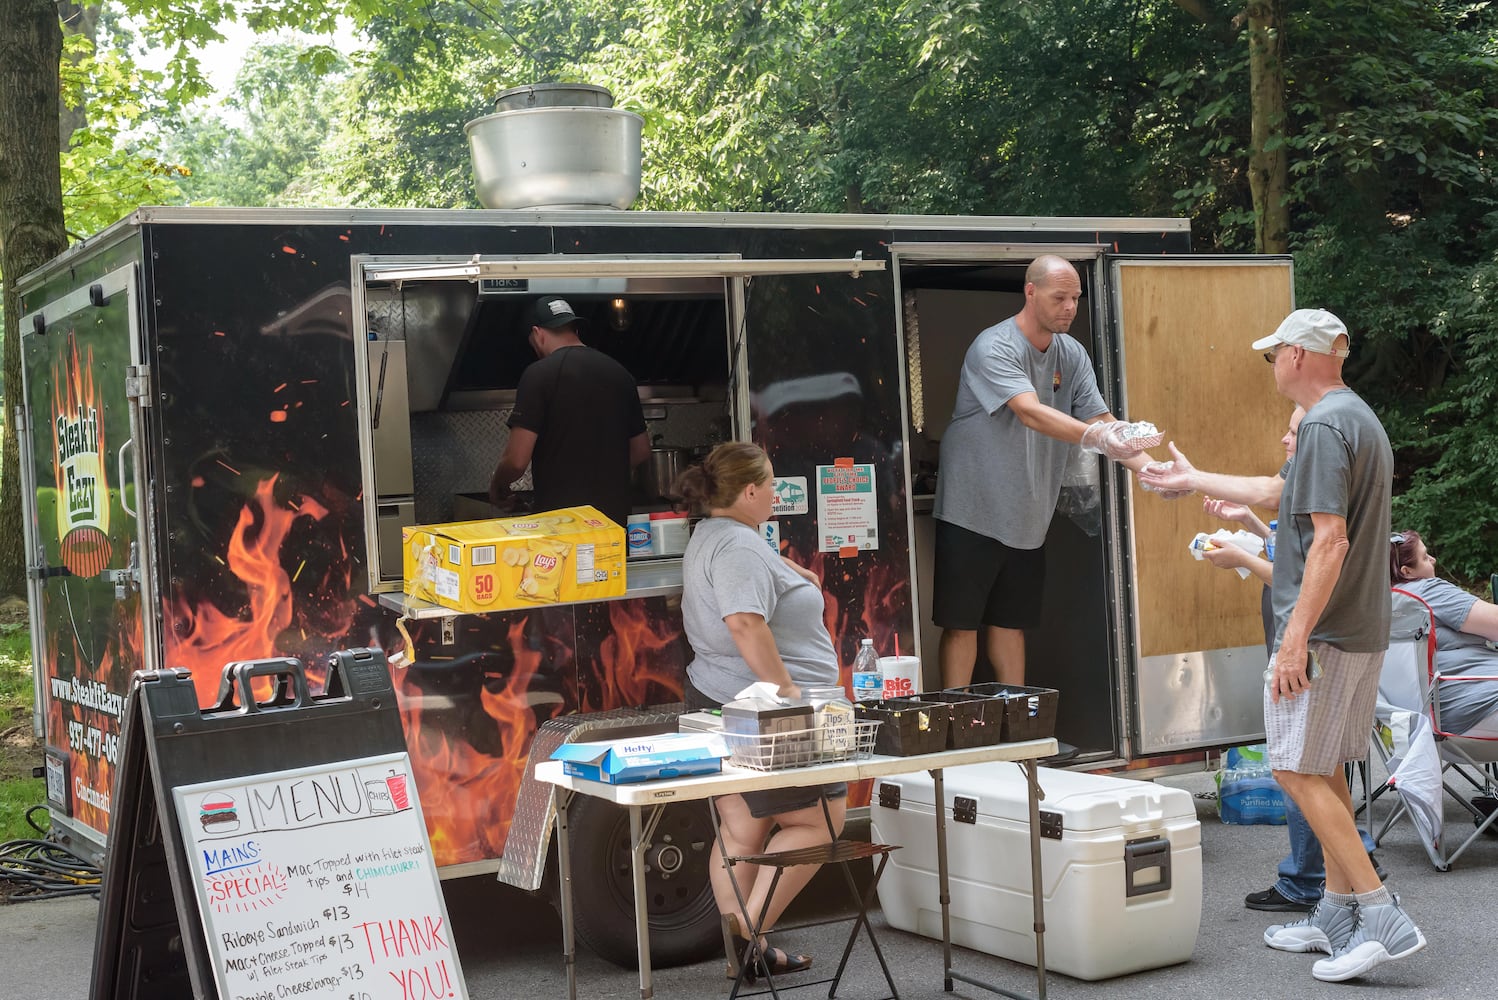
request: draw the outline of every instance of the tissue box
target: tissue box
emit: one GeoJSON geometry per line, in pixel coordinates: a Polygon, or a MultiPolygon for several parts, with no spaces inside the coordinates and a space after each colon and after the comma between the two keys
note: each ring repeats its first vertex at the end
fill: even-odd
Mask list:
{"type": "Polygon", "coordinates": [[[720,772],[727,750],[721,738],[703,733],[666,733],[657,735],[609,741],[567,743],[557,748],[550,759],[562,760],[565,773],[586,779],[615,784],[720,772]]]}
{"type": "Polygon", "coordinates": [[[403,528],[405,594],[467,614],[530,607],[542,604],[595,600],[623,595],[626,586],[624,530],[589,505],[518,517],[403,528]]]}

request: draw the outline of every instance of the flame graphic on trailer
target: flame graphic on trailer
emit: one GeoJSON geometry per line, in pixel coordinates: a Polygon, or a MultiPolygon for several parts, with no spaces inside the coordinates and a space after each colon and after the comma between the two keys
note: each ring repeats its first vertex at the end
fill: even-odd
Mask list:
{"type": "Polygon", "coordinates": [[[74,332],[69,331],[65,353],[52,365],[52,436],[57,494],[57,527],[64,566],[74,575],[87,578],[97,576],[108,566],[111,557],[109,488],[105,459],[105,431],[99,394],[95,392],[93,348],[89,346],[81,360],[74,332]]]}

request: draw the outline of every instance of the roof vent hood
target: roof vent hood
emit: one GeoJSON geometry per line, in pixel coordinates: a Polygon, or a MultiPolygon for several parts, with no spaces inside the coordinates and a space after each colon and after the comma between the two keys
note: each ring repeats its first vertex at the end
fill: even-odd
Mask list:
{"type": "Polygon", "coordinates": [[[495,113],[474,120],[465,125],[479,200],[486,209],[628,209],[640,191],[642,116],[613,107],[612,94],[604,87],[576,84],[542,83],[506,89],[494,99],[495,113]]]}

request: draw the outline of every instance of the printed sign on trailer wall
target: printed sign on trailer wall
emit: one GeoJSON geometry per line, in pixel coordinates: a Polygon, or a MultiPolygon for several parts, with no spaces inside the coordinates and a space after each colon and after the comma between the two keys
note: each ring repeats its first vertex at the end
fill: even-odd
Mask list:
{"type": "Polygon", "coordinates": [[[879,548],[877,501],[874,485],[874,466],[870,464],[817,465],[817,497],[819,550],[836,552],[842,549],[873,550],[879,548]]]}
{"type": "Polygon", "coordinates": [[[402,753],[174,788],[180,826],[192,869],[196,897],[221,996],[257,1000],[282,997],[375,1000],[465,999],[467,995],[411,775],[409,755],[402,753]]]}

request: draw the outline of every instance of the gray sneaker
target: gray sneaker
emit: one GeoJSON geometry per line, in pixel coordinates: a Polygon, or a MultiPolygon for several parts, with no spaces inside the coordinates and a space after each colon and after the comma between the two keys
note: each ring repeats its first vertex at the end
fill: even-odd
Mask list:
{"type": "Polygon", "coordinates": [[[1290,952],[1320,951],[1332,956],[1352,938],[1356,923],[1357,904],[1339,905],[1323,898],[1310,913],[1300,920],[1292,923],[1268,926],[1264,934],[1264,942],[1273,949],[1290,952]]]}
{"type": "Polygon", "coordinates": [[[1426,947],[1426,939],[1399,905],[1396,897],[1392,904],[1357,907],[1357,927],[1344,947],[1333,950],[1332,957],[1317,961],[1312,970],[1315,978],[1322,981],[1339,982],[1362,975],[1383,962],[1406,957],[1426,947]]]}

